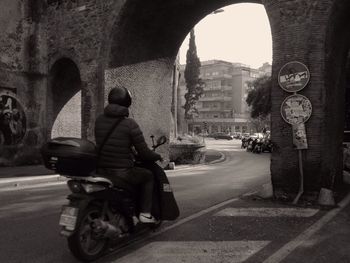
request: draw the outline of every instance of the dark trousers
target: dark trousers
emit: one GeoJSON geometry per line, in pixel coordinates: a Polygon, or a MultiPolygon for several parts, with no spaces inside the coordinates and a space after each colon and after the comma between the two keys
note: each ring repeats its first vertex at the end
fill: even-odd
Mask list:
{"type": "Polygon", "coordinates": [[[101,168],[97,169],[97,173],[104,176],[112,181],[114,185],[123,187],[122,183],[126,183],[136,187],[141,190],[139,196],[140,208],[140,212],[147,213],[151,213],[152,203],[152,199],[154,184],[154,178],[153,173],[149,170],[144,168],[138,167],[134,167],[130,168],[119,169],[101,168]]]}

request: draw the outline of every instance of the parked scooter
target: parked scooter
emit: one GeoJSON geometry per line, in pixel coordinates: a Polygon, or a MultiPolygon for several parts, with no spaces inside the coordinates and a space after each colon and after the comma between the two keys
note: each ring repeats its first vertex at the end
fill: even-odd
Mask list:
{"type": "Polygon", "coordinates": [[[262,152],[270,152],[270,154],[273,150],[273,145],[271,140],[270,139],[266,139],[263,141],[262,148],[262,152]]]}
{"type": "Polygon", "coordinates": [[[248,138],[242,138],[241,141],[241,149],[246,149],[248,145],[249,141],[248,142],[248,138]]]}
{"type": "MultiPolygon", "coordinates": [[[[107,179],[99,175],[90,173],[94,169],[95,147],[93,143],[86,140],[71,138],[57,138],[50,141],[44,146],[42,151],[46,167],[54,170],[69,179],[67,183],[71,193],[67,198],[69,203],[63,206],[59,222],[61,228],[61,235],[67,237],[69,249],[76,258],[85,261],[92,261],[97,259],[105,253],[109,248],[118,247],[141,233],[158,228],[163,220],[174,220],[180,214],[168,180],[163,170],[155,176],[156,183],[152,213],[158,222],[145,224],[138,221],[139,208],[138,203],[138,189],[125,183],[117,186],[107,179]],[[171,215],[167,217],[162,214],[162,201],[166,202],[168,207],[173,203],[171,215]]],[[[166,138],[162,135],[153,146],[153,150],[166,143],[166,138]]],[[[139,164],[146,166],[151,164],[139,164]]]]}
{"type": "Polygon", "coordinates": [[[257,138],[253,141],[255,141],[254,147],[252,151],[254,153],[261,153],[262,151],[262,146],[263,144],[262,139],[257,138]]]}
{"type": "Polygon", "coordinates": [[[252,152],[255,146],[255,142],[256,143],[254,139],[250,137],[250,138],[247,139],[247,144],[246,151],[248,152],[252,152]]]}

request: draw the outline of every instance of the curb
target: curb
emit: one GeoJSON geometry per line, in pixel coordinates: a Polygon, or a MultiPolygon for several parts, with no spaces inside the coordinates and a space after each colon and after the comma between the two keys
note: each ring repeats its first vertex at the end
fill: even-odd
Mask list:
{"type": "Polygon", "coordinates": [[[221,156],[220,157],[218,160],[211,161],[211,162],[205,164],[213,164],[225,161],[226,160],[226,156],[221,152],[219,152],[221,156]]]}
{"type": "Polygon", "coordinates": [[[14,178],[0,179],[0,189],[14,189],[18,188],[18,189],[23,187],[49,183],[65,182],[66,180],[65,178],[59,175],[41,175],[39,176],[32,176],[21,178],[14,178]]]}
{"type": "MultiPolygon", "coordinates": [[[[53,183],[66,182],[67,180],[66,178],[57,174],[53,174],[55,175],[41,175],[35,176],[17,177],[0,179],[0,190],[9,189],[13,190],[18,189],[24,188],[24,187],[44,184],[53,183]]],[[[180,171],[184,169],[192,168],[198,166],[209,165],[214,164],[225,161],[226,157],[222,152],[218,152],[220,153],[220,158],[207,163],[200,164],[187,166],[183,167],[179,166],[177,168],[176,166],[174,170],[171,171],[180,171]]],[[[166,171],[170,171],[172,170],[168,170],[166,171]]]]}
{"type": "Polygon", "coordinates": [[[220,154],[220,158],[216,160],[211,161],[211,162],[195,164],[191,164],[177,165],[176,167],[176,164],[174,169],[168,169],[164,171],[179,171],[189,169],[193,169],[195,167],[199,167],[214,164],[222,162],[226,160],[226,156],[221,152],[219,152],[220,154]]]}

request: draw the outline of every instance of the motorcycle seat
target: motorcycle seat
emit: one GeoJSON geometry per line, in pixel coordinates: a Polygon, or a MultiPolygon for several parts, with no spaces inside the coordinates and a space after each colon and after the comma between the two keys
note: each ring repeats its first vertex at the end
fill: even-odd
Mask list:
{"type": "Polygon", "coordinates": [[[86,181],[96,183],[105,183],[109,185],[111,187],[113,186],[113,182],[110,180],[104,177],[100,176],[83,176],[85,177],[77,176],[72,176],[68,175],[70,176],[65,176],[67,177],[74,180],[82,181],[86,181]]]}

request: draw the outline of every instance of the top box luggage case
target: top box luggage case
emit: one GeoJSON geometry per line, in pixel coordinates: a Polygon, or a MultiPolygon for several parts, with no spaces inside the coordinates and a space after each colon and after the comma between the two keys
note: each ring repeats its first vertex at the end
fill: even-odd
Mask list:
{"type": "Polygon", "coordinates": [[[41,151],[44,162],[46,168],[53,170],[60,174],[64,175],[81,176],[87,176],[96,169],[96,147],[94,143],[90,141],[84,139],[65,137],[59,137],[53,139],[49,141],[43,146],[41,151]]]}

